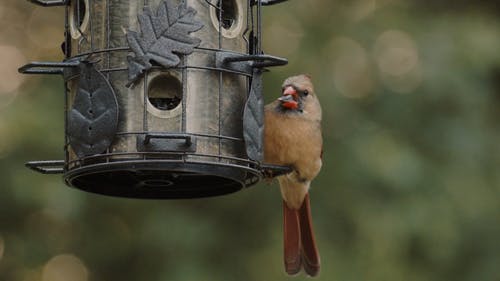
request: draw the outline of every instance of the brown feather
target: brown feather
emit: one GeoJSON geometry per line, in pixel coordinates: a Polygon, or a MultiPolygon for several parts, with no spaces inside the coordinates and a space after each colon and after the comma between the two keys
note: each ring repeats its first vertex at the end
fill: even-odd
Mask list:
{"type": "Polygon", "coordinates": [[[311,276],[315,276],[319,273],[320,265],[320,259],[316,244],[312,223],[312,218],[309,198],[309,194],[307,194],[304,199],[304,201],[299,211],[299,219],[301,240],[302,250],[302,256],[303,266],[306,273],[311,276]]]}
{"type": "Polygon", "coordinates": [[[283,201],[283,211],[284,245],[284,261],[285,271],[290,275],[294,275],[301,271],[301,261],[300,232],[298,212],[297,210],[294,210],[288,207],[285,201],[283,201]]]}

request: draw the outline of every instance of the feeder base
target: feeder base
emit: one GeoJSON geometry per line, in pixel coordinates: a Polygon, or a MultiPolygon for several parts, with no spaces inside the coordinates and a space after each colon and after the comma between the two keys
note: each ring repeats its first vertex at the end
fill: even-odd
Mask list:
{"type": "Polygon", "coordinates": [[[83,166],[66,172],[64,176],[65,182],[70,186],[90,192],[112,196],[149,199],[174,199],[208,197],[222,195],[235,192],[258,182],[262,176],[258,170],[248,167],[233,164],[196,162],[175,162],[163,160],[148,161],[133,160],[135,161],[122,161],[114,163],[102,163],[83,166]]]}

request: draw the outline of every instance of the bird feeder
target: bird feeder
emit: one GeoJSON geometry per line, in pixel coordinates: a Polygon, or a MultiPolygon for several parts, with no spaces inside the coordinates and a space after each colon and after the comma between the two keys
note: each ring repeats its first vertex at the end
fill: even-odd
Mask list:
{"type": "Polygon", "coordinates": [[[65,159],[60,161],[35,161],[27,163],[28,167],[45,174],[62,173],[67,185],[87,191],[114,196],[144,198],[192,198],[228,194],[257,183],[267,170],[276,174],[288,168],[263,165],[263,115],[262,74],[265,68],[287,64],[285,59],[263,54],[261,49],[262,39],[261,13],[264,6],[280,3],[284,0],[87,0],[29,0],[41,6],[63,6],[65,10],[65,39],[61,47],[66,58],[61,62],[32,62],[18,69],[23,74],[62,74],[65,87],[65,159]]]}

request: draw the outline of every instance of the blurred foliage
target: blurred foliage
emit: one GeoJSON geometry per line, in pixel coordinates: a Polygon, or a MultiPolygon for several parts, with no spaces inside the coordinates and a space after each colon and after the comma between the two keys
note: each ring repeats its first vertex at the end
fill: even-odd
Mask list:
{"type": "MultiPolygon", "coordinates": [[[[500,26],[496,1],[326,0],[307,1],[293,0],[283,4],[264,8],[264,47],[268,53],[288,57],[291,64],[266,74],[265,92],[269,101],[278,94],[282,78],[304,71],[312,75],[323,106],[325,150],[323,171],[313,184],[312,195],[314,221],[323,264],[320,280],[433,280],[500,281],[500,26]]],[[[59,176],[42,176],[22,167],[27,160],[61,159],[63,155],[63,85],[59,77],[22,77],[14,71],[28,60],[61,60],[59,43],[63,38],[63,8],[37,8],[26,1],[4,0],[0,3],[0,171],[0,280],[12,281],[131,280],[288,280],[282,269],[281,200],[277,186],[262,184],[229,196],[197,200],[162,201],[121,199],[90,194],[65,187],[59,176]]]]}

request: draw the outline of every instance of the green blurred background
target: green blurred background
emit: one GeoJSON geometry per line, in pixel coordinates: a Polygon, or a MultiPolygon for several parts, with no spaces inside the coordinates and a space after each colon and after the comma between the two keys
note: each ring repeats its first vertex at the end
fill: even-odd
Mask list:
{"type": "MultiPolygon", "coordinates": [[[[281,81],[287,76],[304,72],[312,75],[323,106],[325,151],[323,170],[314,182],[311,195],[315,227],[323,265],[319,280],[374,280],[378,281],[425,280],[500,281],[500,26],[498,1],[346,0],[292,0],[284,4],[264,8],[264,46],[267,53],[288,57],[290,64],[266,74],[265,92],[269,100],[279,94],[281,81]]],[[[44,176],[23,168],[28,160],[63,159],[63,87],[61,78],[49,76],[21,76],[16,73],[18,67],[32,60],[62,60],[59,44],[63,39],[63,8],[41,8],[19,0],[1,0],[0,10],[0,281],[61,281],[266,280],[292,280],[282,272],[281,200],[277,185],[262,184],[228,196],[200,200],[148,201],[104,197],[65,187],[60,176],[44,176]]]]}

